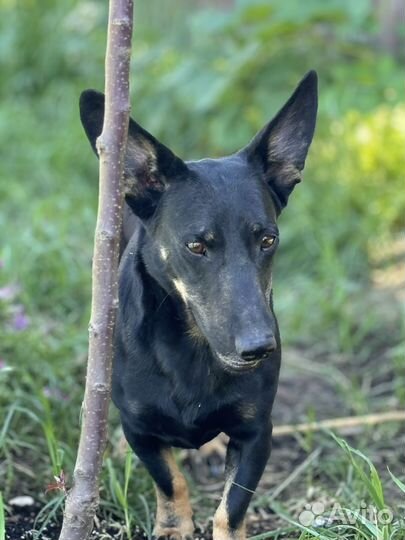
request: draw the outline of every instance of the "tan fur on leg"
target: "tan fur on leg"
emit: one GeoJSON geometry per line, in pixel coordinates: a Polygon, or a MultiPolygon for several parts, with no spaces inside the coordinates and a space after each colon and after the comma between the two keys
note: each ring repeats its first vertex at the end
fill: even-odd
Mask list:
{"type": "Polygon", "coordinates": [[[181,474],[173,457],[171,450],[164,450],[161,455],[168,467],[171,475],[173,486],[173,497],[169,498],[155,486],[157,498],[157,505],[156,522],[154,530],[154,535],[158,538],[169,538],[172,540],[183,540],[192,537],[194,530],[194,525],[192,519],[192,510],[190,505],[187,485],[183,475],[181,474]]]}
{"type": "Polygon", "coordinates": [[[230,529],[229,524],[229,518],[227,508],[227,498],[235,476],[235,470],[230,470],[227,477],[221,502],[215,514],[213,522],[213,540],[246,540],[246,531],[245,522],[244,520],[237,529],[230,529]]]}

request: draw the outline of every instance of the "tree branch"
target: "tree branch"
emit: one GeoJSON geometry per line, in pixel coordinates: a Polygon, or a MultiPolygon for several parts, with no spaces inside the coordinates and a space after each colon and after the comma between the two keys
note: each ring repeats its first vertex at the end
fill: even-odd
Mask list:
{"type": "Polygon", "coordinates": [[[97,142],[99,157],[99,203],[94,248],[92,276],[92,304],[89,328],[89,350],[85,393],[83,404],[81,433],[73,480],[73,486],[67,497],[60,540],[85,540],[90,534],[99,500],[99,479],[107,437],[107,417],[110,398],[113,343],[113,333],[118,303],[118,264],[122,214],[123,192],[122,177],[130,108],[129,95],[129,74],[132,36],[133,0],[110,0],[105,71],[105,113],[103,130],[97,142]]]}
{"type": "Polygon", "coordinates": [[[361,416],[345,417],[329,419],[324,420],[293,425],[285,425],[275,426],[273,430],[273,437],[278,437],[296,434],[297,433],[306,433],[324,430],[337,430],[343,433],[347,433],[355,431],[365,426],[370,426],[390,422],[405,422],[405,411],[395,410],[384,413],[378,413],[361,416]]]}

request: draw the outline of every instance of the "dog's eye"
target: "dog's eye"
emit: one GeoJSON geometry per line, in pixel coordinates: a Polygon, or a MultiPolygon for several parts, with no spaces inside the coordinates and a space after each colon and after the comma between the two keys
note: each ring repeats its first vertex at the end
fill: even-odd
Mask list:
{"type": "Polygon", "coordinates": [[[192,241],[194,242],[190,242],[186,243],[186,247],[193,253],[197,255],[205,255],[207,250],[206,245],[202,242],[196,241],[192,241]]]}
{"type": "Polygon", "coordinates": [[[261,246],[260,246],[262,251],[267,251],[271,249],[274,244],[276,240],[276,236],[272,235],[265,235],[264,237],[263,235],[261,242],[261,246]]]}

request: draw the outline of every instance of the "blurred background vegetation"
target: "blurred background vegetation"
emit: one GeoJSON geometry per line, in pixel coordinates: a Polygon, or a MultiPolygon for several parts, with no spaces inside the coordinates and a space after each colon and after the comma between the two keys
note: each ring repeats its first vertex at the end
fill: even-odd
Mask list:
{"type": "MultiPolygon", "coordinates": [[[[404,181],[405,115],[403,66],[405,38],[400,2],[393,0],[289,0],[136,1],[132,70],[132,114],[142,125],[186,159],[225,155],[243,146],[281,106],[307,69],[317,69],[320,79],[319,121],[304,177],[281,221],[282,240],[275,274],[275,300],[285,346],[296,351],[314,351],[324,368],[336,357],[349,359],[333,370],[354,370],[344,394],[358,397],[344,412],[364,412],[405,405],[403,362],[403,272],[405,197],[404,181]],[[390,391],[375,402],[364,388],[364,380],[374,376],[387,384],[390,391]]],[[[0,0],[0,154],[0,454],[0,485],[7,497],[23,490],[44,501],[43,488],[62,467],[70,472],[74,459],[87,346],[92,245],[97,199],[97,166],[78,119],[78,97],[84,88],[102,89],[106,30],[106,2],[67,0],[0,0]]],[[[104,505],[114,505],[114,498],[107,494],[112,468],[104,483],[104,505]]]]}

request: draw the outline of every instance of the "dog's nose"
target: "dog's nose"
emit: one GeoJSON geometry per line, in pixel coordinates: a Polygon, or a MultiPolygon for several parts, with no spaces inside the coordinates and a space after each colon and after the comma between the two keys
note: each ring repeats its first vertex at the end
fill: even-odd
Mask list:
{"type": "Polygon", "coordinates": [[[270,334],[248,339],[238,338],[236,340],[236,350],[243,360],[247,361],[257,361],[265,358],[276,349],[277,345],[274,335],[270,334]]]}

